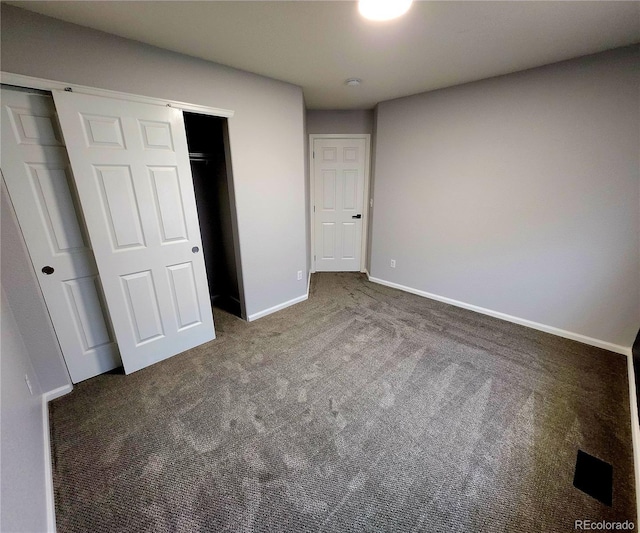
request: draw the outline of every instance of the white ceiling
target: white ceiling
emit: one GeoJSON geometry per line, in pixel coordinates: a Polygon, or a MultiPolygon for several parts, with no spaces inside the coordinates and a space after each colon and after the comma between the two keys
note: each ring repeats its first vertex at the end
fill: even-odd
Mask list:
{"type": "Polygon", "coordinates": [[[366,109],[381,101],[521,70],[634,43],[640,42],[640,2],[591,1],[503,1],[417,1],[403,18],[383,23],[368,21],[359,16],[356,1],[239,1],[184,1],[136,2],[103,1],[9,2],[13,5],[78,24],[302,86],[309,109],[366,109]],[[355,88],[344,86],[344,80],[352,77],[362,78],[362,86],[355,88]]]}

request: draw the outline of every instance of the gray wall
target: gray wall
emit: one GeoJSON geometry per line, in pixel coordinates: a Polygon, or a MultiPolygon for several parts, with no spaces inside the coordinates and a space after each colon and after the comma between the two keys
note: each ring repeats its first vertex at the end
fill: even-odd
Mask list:
{"type": "Polygon", "coordinates": [[[240,242],[240,249],[247,313],[250,315],[306,294],[305,182],[303,126],[304,105],[301,88],[295,86],[106,34],[2,4],[1,60],[4,71],[119,91],[235,110],[235,115],[228,122],[240,242]],[[296,281],[297,270],[305,271],[304,280],[296,281]]]}
{"type": "Polygon", "coordinates": [[[45,459],[44,439],[45,429],[42,413],[41,397],[29,356],[5,293],[3,280],[0,305],[1,336],[2,352],[0,373],[1,380],[0,427],[2,438],[0,458],[2,466],[0,473],[1,506],[0,511],[0,530],[4,532],[40,532],[47,531],[47,521],[45,459]],[[35,388],[34,395],[30,394],[25,382],[26,374],[35,388]]]}
{"type": "Polygon", "coordinates": [[[640,56],[636,46],[505,76],[378,104],[377,122],[371,273],[374,277],[619,345],[630,347],[640,324],[640,159],[640,56]],[[390,268],[390,259],[397,260],[397,269],[390,268]]]}
{"type": "Polygon", "coordinates": [[[373,134],[373,110],[308,110],[306,114],[307,126],[308,134],[373,134]]]}
{"type": "Polygon", "coordinates": [[[14,211],[8,195],[4,180],[0,180],[0,196],[1,262],[0,266],[2,285],[17,321],[21,325],[23,341],[30,356],[33,369],[42,392],[48,392],[67,385],[71,383],[49,315],[14,211]]]}

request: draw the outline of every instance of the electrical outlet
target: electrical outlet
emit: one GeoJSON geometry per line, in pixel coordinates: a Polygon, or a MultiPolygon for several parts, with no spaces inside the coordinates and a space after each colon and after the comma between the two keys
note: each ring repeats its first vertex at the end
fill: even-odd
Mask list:
{"type": "Polygon", "coordinates": [[[303,271],[298,271],[297,274],[297,280],[302,280],[303,271]]]}
{"type": "Polygon", "coordinates": [[[396,266],[396,261],[395,259],[391,259],[390,263],[390,267],[393,268],[397,267],[396,266]]]}
{"type": "Polygon", "coordinates": [[[28,375],[25,374],[25,381],[31,395],[33,395],[32,385],[31,384],[28,375]]]}

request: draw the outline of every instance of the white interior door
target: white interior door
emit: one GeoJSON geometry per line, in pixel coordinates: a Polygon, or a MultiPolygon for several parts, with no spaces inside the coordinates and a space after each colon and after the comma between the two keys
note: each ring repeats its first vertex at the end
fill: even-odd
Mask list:
{"type": "Polygon", "coordinates": [[[362,246],[365,167],[365,139],[315,139],[313,148],[314,182],[314,251],[316,271],[360,271],[362,246]]]}
{"type": "Polygon", "coordinates": [[[1,89],[1,119],[2,141],[1,162],[2,172],[64,356],[72,381],[76,383],[120,366],[120,358],[110,325],[94,258],[81,217],[76,209],[77,199],[72,179],[67,155],[57,123],[53,100],[50,95],[28,93],[14,90],[1,89]]]}
{"type": "Polygon", "coordinates": [[[215,338],[211,309],[182,112],[173,108],[54,90],[54,98],[87,226],[125,371],[130,373],[215,338]]]}

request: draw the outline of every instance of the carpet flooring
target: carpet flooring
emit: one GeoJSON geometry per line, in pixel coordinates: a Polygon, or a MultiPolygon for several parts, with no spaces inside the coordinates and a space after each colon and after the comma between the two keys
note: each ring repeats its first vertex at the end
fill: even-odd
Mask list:
{"type": "Polygon", "coordinates": [[[371,283],[361,274],[323,273],[313,275],[309,300],[249,324],[216,309],[216,340],[131,375],[106,374],[78,384],[72,393],[50,404],[55,499],[58,533],[77,532],[558,532],[574,531],[574,520],[636,520],[626,357],[371,283]],[[606,505],[572,486],[578,449],[613,465],[613,506],[606,505]]]}

